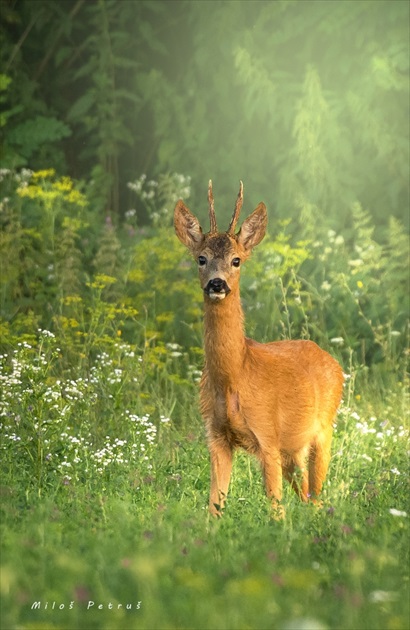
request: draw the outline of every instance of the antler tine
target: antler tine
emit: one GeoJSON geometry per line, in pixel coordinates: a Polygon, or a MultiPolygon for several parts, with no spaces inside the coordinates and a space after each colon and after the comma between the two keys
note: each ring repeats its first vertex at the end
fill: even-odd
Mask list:
{"type": "Polygon", "coordinates": [[[243,201],[243,183],[244,182],[240,181],[240,186],[238,196],[236,202],[235,209],[229,226],[228,233],[229,234],[234,234],[236,225],[239,218],[240,211],[242,207],[243,201]]]}
{"type": "Polygon", "coordinates": [[[210,222],[210,233],[216,233],[217,231],[217,226],[215,213],[214,206],[214,201],[212,187],[212,182],[213,181],[209,180],[208,191],[209,212],[210,222]]]}

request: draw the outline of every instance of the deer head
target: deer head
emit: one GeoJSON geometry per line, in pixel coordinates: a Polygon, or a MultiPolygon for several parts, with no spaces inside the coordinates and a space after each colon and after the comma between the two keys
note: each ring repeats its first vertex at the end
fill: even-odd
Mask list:
{"type": "Polygon", "coordinates": [[[264,237],[267,224],[267,212],[264,204],[260,203],[254,211],[243,223],[239,231],[235,235],[235,230],[243,200],[243,185],[240,181],[240,187],[234,211],[228,230],[220,233],[217,228],[211,179],[208,188],[210,227],[209,233],[204,233],[198,220],[186,207],[181,199],[177,202],[174,213],[174,222],[176,234],[182,243],[186,246],[197,261],[201,286],[207,299],[218,302],[224,299],[232,292],[237,292],[239,285],[240,266],[249,256],[251,251],[264,237]]]}

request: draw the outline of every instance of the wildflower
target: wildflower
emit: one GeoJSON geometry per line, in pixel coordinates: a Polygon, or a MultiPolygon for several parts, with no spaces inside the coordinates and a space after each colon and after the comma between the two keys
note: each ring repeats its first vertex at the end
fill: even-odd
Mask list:
{"type": "Polygon", "coordinates": [[[136,209],[129,209],[129,210],[125,212],[125,216],[127,219],[131,218],[136,215],[136,209]]]}
{"type": "Polygon", "coordinates": [[[358,280],[357,283],[356,282],[358,288],[361,289],[362,289],[364,285],[362,281],[360,280],[358,280]]]}
{"type": "Polygon", "coordinates": [[[371,592],[369,596],[369,600],[373,603],[382,603],[394,601],[398,600],[398,594],[394,592],[388,591],[377,590],[372,592],[371,592]]]}
{"type": "Polygon", "coordinates": [[[305,617],[301,618],[294,618],[285,622],[282,626],[284,630],[326,630],[327,626],[326,626],[320,621],[314,618],[305,617]]]}
{"type": "Polygon", "coordinates": [[[73,187],[73,183],[69,177],[62,177],[61,179],[53,184],[53,187],[57,190],[61,191],[62,192],[69,192],[71,191],[73,187]]]}
{"type": "Polygon", "coordinates": [[[82,603],[87,602],[89,601],[91,596],[89,591],[86,586],[79,585],[75,587],[74,591],[75,599],[78,601],[82,603]]]}
{"type": "Polygon", "coordinates": [[[347,525],[342,525],[341,528],[342,533],[348,535],[352,533],[353,531],[351,527],[347,525]]]}
{"type": "Polygon", "coordinates": [[[401,474],[399,470],[397,468],[393,468],[389,471],[392,473],[396,475],[400,475],[401,474]]]}
{"type": "Polygon", "coordinates": [[[117,282],[117,279],[111,276],[110,276],[103,274],[99,274],[95,276],[94,282],[90,283],[86,283],[90,288],[101,289],[105,288],[106,286],[114,283],[117,282]]]}
{"type": "Polygon", "coordinates": [[[167,349],[176,351],[181,349],[181,346],[179,344],[175,343],[166,343],[166,347],[167,349]]]}
{"type": "Polygon", "coordinates": [[[389,508],[389,513],[394,516],[401,517],[407,517],[407,512],[391,508],[390,510],[389,508]]]}
{"type": "Polygon", "coordinates": [[[36,180],[37,179],[44,179],[55,176],[55,169],[51,168],[52,169],[46,169],[38,171],[32,173],[32,178],[36,180]]]}
{"type": "Polygon", "coordinates": [[[85,196],[81,194],[78,190],[71,190],[69,194],[64,197],[64,199],[70,203],[79,205],[79,206],[83,207],[87,205],[87,201],[85,196]]]}
{"type": "Polygon", "coordinates": [[[43,330],[39,328],[38,331],[42,336],[51,338],[55,338],[55,335],[51,332],[47,330],[43,330]]]}
{"type": "Polygon", "coordinates": [[[11,170],[10,169],[2,168],[0,170],[0,183],[7,175],[11,174],[11,170]]]}
{"type": "Polygon", "coordinates": [[[335,337],[330,339],[330,343],[334,345],[340,346],[344,345],[344,339],[341,337],[335,337]]]}

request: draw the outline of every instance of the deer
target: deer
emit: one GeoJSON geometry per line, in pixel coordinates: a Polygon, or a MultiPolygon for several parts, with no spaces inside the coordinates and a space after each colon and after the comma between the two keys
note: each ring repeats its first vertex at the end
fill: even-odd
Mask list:
{"type": "Polygon", "coordinates": [[[275,518],[280,519],[286,514],[281,497],[283,476],[291,484],[302,502],[318,502],[330,461],[333,424],[341,400],[344,378],[341,366],[332,356],[310,340],[283,340],[261,343],[246,337],[244,331],[244,313],[241,305],[239,283],[241,266],[264,237],[267,226],[267,209],[262,201],[235,232],[244,198],[242,180],[228,231],[218,232],[211,179],[208,185],[210,231],[205,234],[198,220],[180,199],[176,204],[174,214],[175,233],[197,262],[204,299],[204,367],[200,383],[200,410],[205,424],[211,469],[209,512],[216,517],[223,515],[229,487],[234,453],[239,447],[257,458],[261,464],[266,493],[275,518]]]}

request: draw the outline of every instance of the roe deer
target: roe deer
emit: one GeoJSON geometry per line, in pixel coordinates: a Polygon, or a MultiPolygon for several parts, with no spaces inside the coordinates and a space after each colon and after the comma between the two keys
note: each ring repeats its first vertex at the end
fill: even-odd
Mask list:
{"type": "Polygon", "coordinates": [[[264,237],[267,224],[267,210],[262,202],[243,223],[239,231],[235,233],[243,198],[242,181],[229,229],[218,233],[211,180],[208,190],[210,231],[205,234],[196,218],[180,200],[175,206],[174,223],[177,236],[197,260],[201,286],[204,293],[204,330],[205,364],[200,386],[201,411],[206,425],[211,463],[211,482],[209,510],[215,517],[222,514],[229,486],[234,448],[241,447],[257,456],[261,463],[267,494],[280,518],[284,510],[279,504],[282,497],[282,474],[292,484],[302,501],[317,500],[329,465],[333,421],[341,399],[344,377],[338,362],[310,340],[259,343],[245,337],[243,327],[244,319],[239,292],[240,266],[264,237]],[[299,469],[302,475],[299,483],[295,474],[299,469]]]}

